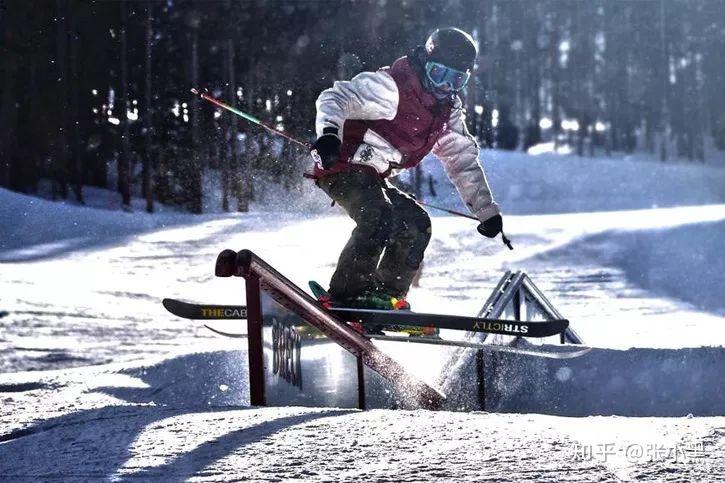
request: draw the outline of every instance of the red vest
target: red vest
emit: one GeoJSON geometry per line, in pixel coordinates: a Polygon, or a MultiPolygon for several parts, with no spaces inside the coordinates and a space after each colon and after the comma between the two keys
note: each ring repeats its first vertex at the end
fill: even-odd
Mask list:
{"type": "MultiPolygon", "coordinates": [[[[437,140],[444,131],[451,112],[450,104],[439,102],[423,88],[417,74],[411,66],[407,57],[402,57],[395,61],[391,68],[385,68],[394,80],[399,92],[399,103],[395,118],[391,120],[347,120],[344,125],[341,152],[341,162],[326,172],[338,172],[354,166],[365,166],[347,163],[347,160],[352,157],[362,142],[366,131],[370,129],[383,138],[403,155],[399,165],[390,168],[410,168],[418,164],[431,150],[437,140]]],[[[380,176],[385,177],[389,174],[390,169],[380,176]]]]}

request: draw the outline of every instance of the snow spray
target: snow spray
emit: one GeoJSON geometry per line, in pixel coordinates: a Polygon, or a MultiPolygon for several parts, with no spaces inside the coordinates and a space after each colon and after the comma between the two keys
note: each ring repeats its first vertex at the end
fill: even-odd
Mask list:
{"type": "MultiPolygon", "coordinates": [[[[251,115],[233,107],[195,88],[191,88],[192,93],[209,102],[228,111],[233,113],[254,124],[262,127],[274,134],[281,136],[290,141],[311,150],[311,154],[316,161],[319,157],[316,150],[312,149],[312,145],[297,139],[251,115]]],[[[424,206],[458,216],[474,220],[479,221],[476,217],[457,211],[437,206],[419,200],[415,200],[420,204],[424,206]]],[[[501,234],[503,243],[511,250],[514,250],[510,240],[502,230],[501,234]]]]}

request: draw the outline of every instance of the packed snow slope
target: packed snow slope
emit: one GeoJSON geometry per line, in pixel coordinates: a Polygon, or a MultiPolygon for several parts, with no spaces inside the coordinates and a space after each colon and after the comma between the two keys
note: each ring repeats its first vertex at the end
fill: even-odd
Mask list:
{"type": "MultiPolygon", "coordinates": [[[[725,203],[725,169],[721,166],[704,166],[699,163],[662,163],[635,156],[616,158],[595,158],[559,155],[550,153],[531,155],[520,152],[491,151],[483,151],[481,158],[496,197],[507,214],[542,214],[596,212],[725,203]]],[[[463,207],[448,183],[441,182],[440,197],[451,205],[457,203],[463,207]]],[[[438,180],[446,179],[440,163],[432,157],[427,159],[425,167],[438,180]]]]}
{"type": "Polygon", "coordinates": [[[243,350],[216,349],[207,352],[151,359],[142,364],[118,364],[36,374],[18,373],[4,376],[2,389],[13,393],[3,395],[3,413],[0,417],[0,473],[6,481],[28,480],[111,481],[277,481],[281,480],[414,482],[419,481],[704,481],[716,481],[725,471],[725,418],[622,418],[604,417],[572,418],[532,415],[385,410],[365,411],[311,408],[249,408],[243,350]],[[31,378],[35,387],[26,386],[31,378]]]}
{"type": "MultiPolygon", "coordinates": [[[[485,151],[482,156],[491,186],[505,213],[505,228],[517,249],[508,252],[499,241],[479,237],[471,220],[437,215],[419,286],[409,296],[416,310],[475,314],[505,269],[524,269],[588,343],[603,347],[693,347],[724,344],[725,259],[719,253],[725,229],[725,169],[694,164],[666,164],[630,159],[607,159],[485,151]]],[[[0,310],[9,314],[1,320],[0,371],[33,370],[134,359],[187,345],[187,338],[205,337],[205,331],[167,315],[158,303],[165,296],[224,303],[243,303],[242,288],[235,282],[213,279],[212,267],[216,253],[225,248],[250,248],[302,287],[311,279],[327,282],[352,224],[337,208],[331,209],[324,196],[309,182],[283,199],[279,189],[262,190],[252,213],[207,215],[126,213],[55,203],[0,189],[0,310]]],[[[435,180],[436,196],[425,193],[427,201],[454,207],[461,204],[436,159],[430,158],[424,164],[435,180]]],[[[89,203],[107,198],[90,191],[89,203]]]]}
{"type": "MultiPolygon", "coordinates": [[[[220,303],[244,303],[242,281],[213,278],[215,255],[224,248],[252,249],[301,287],[311,278],[326,283],[353,224],[310,184],[285,198],[263,191],[252,213],[202,215],[125,213],[55,203],[0,189],[0,377],[0,474],[8,479],[153,479],[294,478],[409,481],[425,479],[566,480],[710,480],[724,470],[725,421],[721,418],[569,418],[549,416],[378,411],[368,412],[290,408],[248,408],[245,342],[220,339],[194,323],[173,318],[159,305],[163,296],[220,303]]],[[[482,155],[493,191],[504,210],[506,231],[515,244],[514,252],[477,234],[473,221],[438,215],[419,285],[409,295],[415,310],[475,314],[505,269],[524,269],[590,345],[619,349],[631,347],[680,349],[725,345],[723,257],[719,255],[725,230],[725,169],[698,165],[661,164],[629,159],[589,159],[552,155],[533,156],[492,151],[482,155]]],[[[422,377],[434,381],[444,352],[386,344],[384,348],[422,377]]],[[[434,158],[425,164],[434,177],[437,195],[426,201],[462,208],[434,158]]],[[[720,387],[711,387],[712,397],[722,399],[720,387]]],[[[245,332],[244,323],[224,329],[245,332]]]]}

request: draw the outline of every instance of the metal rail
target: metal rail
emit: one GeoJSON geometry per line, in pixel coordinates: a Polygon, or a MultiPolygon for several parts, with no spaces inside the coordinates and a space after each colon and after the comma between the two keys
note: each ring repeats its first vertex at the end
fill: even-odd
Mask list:
{"type": "Polygon", "coordinates": [[[343,321],[337,318],[322,308],[319,303],[260,258],[247,249],[236,253],[230,250],[226,250],[218,255],[216,271],[217,276],[237,276],[244,277],[246,281],[248,316],[248,329],[250,368],[250,389],[252,404],[265,405],[262,339],[263,314],[261,304],[261,293],[265,292],[281,305],[299,316],[305,321],[358,358],[358,383],[361,400],[360,407],[364,407],[363,364],[372,369],[417,400],[420,406],[429,409],[439,409],[445,399],[445,395],[408,372],[395,360],[381,351],[370,341],[352,329],[343,321]]]}

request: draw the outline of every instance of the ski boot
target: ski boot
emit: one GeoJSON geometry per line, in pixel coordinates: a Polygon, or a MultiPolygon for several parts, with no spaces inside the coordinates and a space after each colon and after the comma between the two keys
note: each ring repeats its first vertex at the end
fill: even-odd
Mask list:
{"type": "Polygon", "coordinates": [[[346,298],[339,300],[333,300],[333,305],[341,307],[380,310],[410,310],[410,305],[405,299],[394,297],[381,291],[369,291],[360,295],[346,298]]]}
{"type": "MultiPolygon", "coordinates": [[[[403,298],[395,297],[381,291],[371,291],[358,296],[340,301],[339,306],[354,308],[360,308],[382,310],[412,310],[409,302],[403,298]]],[[[369,327],[367,329],[358,323],[350,323],[353,328],[364,333],[371,334],[383,335],[384,331],[408,334],[409,337],[422,337],[439,338],[439,329],[432,327],[416,327],[396,325],[388,325],[369,327]]]]}
{"type": "Polygon", "coordinates": [[[416,327],[406,326],[404,327],[400,327],[396,332],[406,333],[410,337],[440,338],[439,331],[438,327],[416,327]]]}
{"type": "MultiPolygon", "coordinates": [[[[312,292],[326,308],[338,307],[383,310],[411,310],[410,304],[403,298],[394,297],[380,290],[367,291],[357,296],[335,299],[318,283],[310,280],[309,285],[312,292]]],[[[364,327],[360,322],[348,322],[349,326],[361,334],[367,334],[384,335],[384,331],[404,333],[411,337],[424,337],[439,338],[439,329],[432,327],[417,327],[393,325],[385,326],[372,326],[364,327]]]]}

